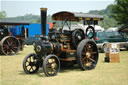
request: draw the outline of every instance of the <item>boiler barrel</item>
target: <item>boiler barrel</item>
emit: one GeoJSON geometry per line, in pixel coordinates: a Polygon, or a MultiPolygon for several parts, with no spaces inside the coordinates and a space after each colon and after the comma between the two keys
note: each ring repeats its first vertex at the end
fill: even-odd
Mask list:
{"type": "Polygon", "coordinates": [[[40,41],[38,43],[37,41],[34,47],[35,52],[39,55],[44,55],[48,53],[51,53],[53,49],[53,47],[51,43],[50,42],[40,41]]]}

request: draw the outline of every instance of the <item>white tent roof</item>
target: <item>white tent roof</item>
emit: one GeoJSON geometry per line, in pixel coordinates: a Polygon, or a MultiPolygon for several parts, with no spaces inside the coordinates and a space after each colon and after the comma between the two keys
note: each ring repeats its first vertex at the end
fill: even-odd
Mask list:
{"type": "Polygon", "coordinates": [[[118,27],[111,27],[106,30],[108,31],[117,31],[118,29],[118,27]]]}

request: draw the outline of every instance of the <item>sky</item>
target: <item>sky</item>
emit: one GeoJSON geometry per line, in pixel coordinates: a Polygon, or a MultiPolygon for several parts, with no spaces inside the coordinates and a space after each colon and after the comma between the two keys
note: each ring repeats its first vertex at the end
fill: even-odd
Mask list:
{"type": "Polygon", "coordinates": [[[91,10],[98,10],[105,9],[109,4],[113,4],[114,2],[114,0],[0,0],[0,11],[5,11],[7,13],[7,17],[24,16],[22,15],[29,14],[40,15],[40,8],[43,7],[48,8],[48,12],[46,13],[50,14],[57,13],[55,12],[62,11],[78,12],[82,12],[86,13],[91,10]]]}

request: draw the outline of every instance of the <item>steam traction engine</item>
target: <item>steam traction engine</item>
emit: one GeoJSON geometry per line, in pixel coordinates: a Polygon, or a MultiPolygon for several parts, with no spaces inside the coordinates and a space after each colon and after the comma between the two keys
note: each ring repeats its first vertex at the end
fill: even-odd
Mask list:
{"type": "Polygon", "coordinates": [[[36,44],[34,47],[34,49],[35,53],[32,53],[25,57],[23,63],[23,68],[25,72],[25,73],[29,74],[36,73],[41,65],[41,68],[42,66],[44,72],[46,75],[47,76],[56,76],[60,69],[60,64],[61,66],[70,67],[74,65],[74,64],[78,64],[79,67],[83,70],[90,70],[95,68],[98,60],[98,50],[95,42],[91,39],[88,38],[93,38],[95,37],[95,31],[93,26],[91,25],[97,25],[99,20],[103,20],[103,17],[98,15],[93,15],[82,13],[76,13],[68,12],[64,11],[53,14],[52,19],[54,20],[63,21],[62,27],[58,30],[55,29],[49,30],[48,37],[44,36],[46,35],[46,13],[47,9],[45,8],[41,8],[41,18],[42,28],[43,40],[36,43],[36,44]],[[83,25],[87,24],[89,25],[87,29],[86,28],[86,33],[80,28],[79,28],[72,30],[70,24],[67,22],[76,21],[80,21],[83,20],[83,25]],[[65,24],[68,28],[68,30],[64,30],[64,28],[65,24]],[[90,37],[88,36],[88,32],[92,34],[91,35],[90,37]]]}
{"type": "Polygon", "coordinates": [[[21,37],[17,36],[17,37],[12,35],[12,34],[7,28],[7,26],[11,26],[22,25],[27,25],[30,23],[20,22],[14,22],[10,21],[12,22],[8,21],[0,20],[0,54],[9,55],[13,55],[17,54],[20,50],[21,49],[22,49],[21,45],[22,43],[18,40],[20,40],[23,38],[20,36],[21,37]]]}

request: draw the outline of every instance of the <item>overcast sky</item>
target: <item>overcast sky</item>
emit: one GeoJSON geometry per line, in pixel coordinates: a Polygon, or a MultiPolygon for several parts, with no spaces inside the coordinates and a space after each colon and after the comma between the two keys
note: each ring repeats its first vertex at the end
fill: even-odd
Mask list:
{"type": "Polygon", "coordinates": [[[85,12],[85,13],[89,11],[90,10],[99,10],[104,9],[110,4],[114,3],[114,0],[23,0],[25,1],[21,0],[0,0],[0,7],[1,11],[6,11],[8,17],[23,16],[21,15],[30,14],[40,15],[40,9],[41,7],[45,7],[48,8],[48,14],[52,14],[59,11],[64,11],[79,12],[85,12]]]}

